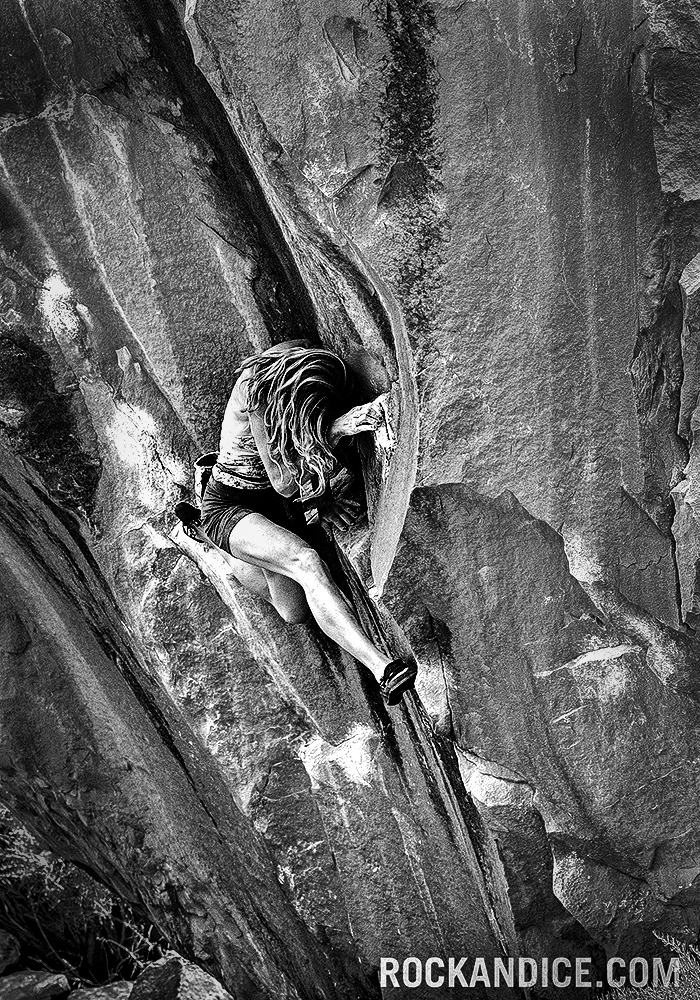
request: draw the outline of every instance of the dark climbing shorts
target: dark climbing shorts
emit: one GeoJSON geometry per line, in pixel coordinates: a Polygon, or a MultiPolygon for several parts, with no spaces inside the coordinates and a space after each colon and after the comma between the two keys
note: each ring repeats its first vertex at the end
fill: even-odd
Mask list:
{"type": "Polygon", "coordinates": [[[305,533],[306,524],[301,505],[295,505],[271,488],[267,489],[253,490],[230,487],[217,482],[214,478],[210,477],[205,490],[202,505],[202,527],[214,543],[225,551],[230,552],[228,541],[231,530],[249,513],[259,513],[275,523],[299,535],[305,533]]]}

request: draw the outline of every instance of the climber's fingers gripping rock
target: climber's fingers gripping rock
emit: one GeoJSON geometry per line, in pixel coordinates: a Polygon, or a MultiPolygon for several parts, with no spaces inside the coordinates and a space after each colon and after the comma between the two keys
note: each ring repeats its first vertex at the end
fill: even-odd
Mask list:
{"type": "Polygon", "coordinates": [[[344,531],[351,526],[355,522],[362,512],[362,506],[359,501],[347,498],[343,498],[329,504],[321,510],[321,514],[322,520],[339,530],[344,531]]]}
{"type": "Polygon", "coordinates": [[[367,431],[374,432],[381,426],[385,419],[383,403],[386,397],[381,395],[371,402],[354,407],[333,422],[331,429],[331,438],[337,442],[341,437],[353,436],[367,431]]]}

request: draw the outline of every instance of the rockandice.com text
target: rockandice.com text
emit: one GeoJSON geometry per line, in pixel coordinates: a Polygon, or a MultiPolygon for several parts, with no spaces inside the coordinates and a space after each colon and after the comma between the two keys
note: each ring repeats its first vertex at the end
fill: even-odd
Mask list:
{"type": "Polygon", "coordinates": [[[509,958],[430,957],[424,960],[412,956],[402,960],[392,957],[381,957],[380,962],[380,988],[400,987],[415,988],[422,985],[435,988],[516,987],[551,986],[555,988],[578,987],[621,987],[626,985],[634,987],[679,985],[679,960],[676,956],[665,961],[658,957],[648,960],[641,957],[634,957],[627,961],[619,957],[613,957],[608,960],[604,978],[597,978],[590,958],[584,957],[573,959],[562,957],[536,959],[531,957],[509,958]]]}

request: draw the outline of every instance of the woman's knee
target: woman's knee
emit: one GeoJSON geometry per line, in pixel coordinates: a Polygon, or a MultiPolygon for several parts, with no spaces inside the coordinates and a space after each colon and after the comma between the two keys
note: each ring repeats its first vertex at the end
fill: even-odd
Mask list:
{"type": "Polygon", "coordinates": [[[313,547],[306,545],[302,545],[294,553],[291,560],[291,569],[293,570],[295,578],[301,581],[304,579],[321,579],[327,577],[327,571],[325,563],[319,553],[313,547]]]}

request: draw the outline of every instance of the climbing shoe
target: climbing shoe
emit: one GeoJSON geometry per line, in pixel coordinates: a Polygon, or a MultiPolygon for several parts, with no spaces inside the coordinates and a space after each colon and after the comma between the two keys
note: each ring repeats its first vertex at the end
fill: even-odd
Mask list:
{"type": "Polygon", "coordinates": [[[182,523],[186,534],[194,540],[202,542],[205,538],[201,529],[201,510],[190,503],[186,501],[180,501],[175,506],[174,511],[176,515],[182,523]]]}
{"type": "Polygon", "coordinates": [[[417,667],[402,660],[398,659],[387,664],[379,684],[382,695],[387,704],[394,705],[400,701],[404,693],[413,686],[417,673],[417,667]]]}

